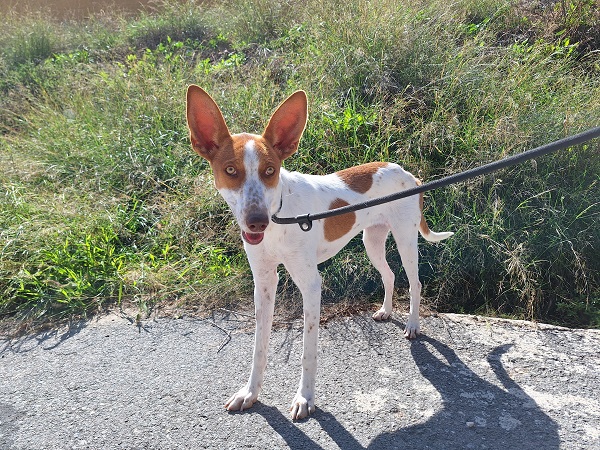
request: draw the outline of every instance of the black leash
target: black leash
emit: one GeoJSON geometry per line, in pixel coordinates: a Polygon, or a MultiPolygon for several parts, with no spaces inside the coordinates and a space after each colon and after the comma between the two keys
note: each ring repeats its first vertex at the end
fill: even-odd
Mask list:
{"type": "Polygon", "coordinates": [[[516,155],[437,180],[403,191],[364,202],[313,214],[304,214],[293,217],[279,217],[275,214],[270,218],[275,224],[292,224],[297,223],[303,231],[309,231],[312,227],[312,221],[319,220],[375,206],[460,182],[496,171],[556,151],[584,143],[600,136],[600,126],[586,131],[536,148],[516,155]]]}

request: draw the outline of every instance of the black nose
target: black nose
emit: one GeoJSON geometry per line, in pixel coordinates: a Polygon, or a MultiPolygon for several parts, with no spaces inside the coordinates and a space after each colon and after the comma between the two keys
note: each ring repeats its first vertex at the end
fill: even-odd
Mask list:
{"type": "Polygon", "coordinates": [[[269,223],[269,219],[267,215],[261,214],[253,214],[248,216],[246,220],[246,224],[250,231],[254,233],[259,233],[263,232],[267,227],[269,223]]]}

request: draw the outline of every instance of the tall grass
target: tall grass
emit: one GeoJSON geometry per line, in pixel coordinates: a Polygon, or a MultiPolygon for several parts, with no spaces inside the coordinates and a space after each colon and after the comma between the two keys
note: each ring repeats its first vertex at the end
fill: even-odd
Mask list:
{"type": "MultiPolygon", "coordinates": [[[[600,124],[600,18],[595,0],[563,1],[541,5],[498,0],[405,2],[389,1],[230,1],[217,3],[167,2],[155,13],[142,13],[133,19],[109,14],[78,22],[52,22],[35,15],[2,18],[0,69],[0,315],[40,320],[82,315],[116,304],[133,303],[145,310],[163,304],[205,309],[249,302],[252,282],[233,219],[212,187],[209,169],[189,148],[184,112],[184,95],[187,84],[200,84],[214,96],[232,130],[260,131],[275,105],[294,89],[306,89],[310,99],[310,118],[299,153],[285,163],[291,169],[323,174],[371,160],[397,161],[425,181],[522,151],[600,124]]],[[[596,141],[487,177],[427,194],[426,215],[433,229],[456,231],[456,236],[439,246],[421,245],[421,270],[427,302],[442,310],[499,314],[578,326],[600,326],[599,188],[600,158],[596,141]]],[[[380,281],[355,240],[332,261],[323,265],[325,302],[381,301],[380,281]]],[[[290,280],[283,275],[281,295],[289,300],[298,297],[290,280]]],[[[402,269],[391,241],[388,256],[395,271],[402,269]]],[[[406,280],[398,276],[399,294],[405,290],[406,280]]]]}

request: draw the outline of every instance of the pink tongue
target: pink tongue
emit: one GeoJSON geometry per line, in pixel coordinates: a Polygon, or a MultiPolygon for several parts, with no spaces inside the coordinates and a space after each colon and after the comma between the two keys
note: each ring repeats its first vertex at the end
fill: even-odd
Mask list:
{"type": "Polygon", "coordinates": [[[263,239],[264,235],[264,233],[250,233],[242,232],[243,237],[246,242],[252,245],[256,245],[260,243],[263,239]]]}

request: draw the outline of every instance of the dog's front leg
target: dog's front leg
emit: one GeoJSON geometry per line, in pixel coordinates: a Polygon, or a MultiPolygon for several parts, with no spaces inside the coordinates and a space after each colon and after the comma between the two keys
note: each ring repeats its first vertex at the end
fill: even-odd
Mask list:
{"type": "Polygon", "coordinates": [[[278,280],[276,265],[271,264],[267,265],[263,260],[251,265],[255,284],[254,294],[256,325],[252,369],[247,384],[229,399],[225,406],[230,411],[242,411],[252,406],[257,399],[262,387],[267,361],[269,338],[273,320],[275,296],[278,280]]]}
{"type": "Polygon", "coordinates": [[[321,286],[321,277],[317,269],[316,263],[313,265],[304,263],[301,267],[286,267],[300,290],[303,298],[304,320],[302,366],[302,371],[298,390],[291,404],[291,415],[293,420],[298,420],[306,417],[315,410],[315,385],[317,365],[318,336],[320,316],[321,286]]]}

